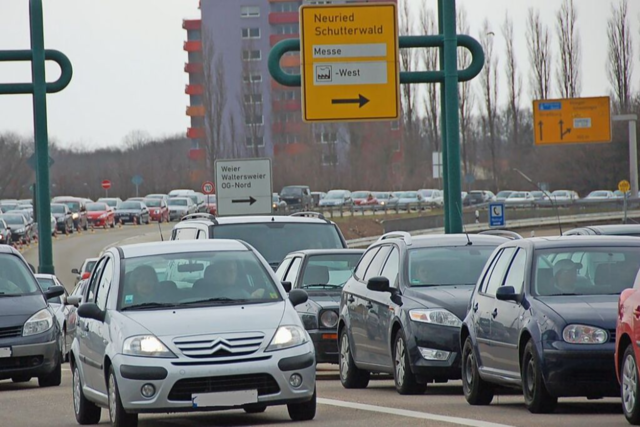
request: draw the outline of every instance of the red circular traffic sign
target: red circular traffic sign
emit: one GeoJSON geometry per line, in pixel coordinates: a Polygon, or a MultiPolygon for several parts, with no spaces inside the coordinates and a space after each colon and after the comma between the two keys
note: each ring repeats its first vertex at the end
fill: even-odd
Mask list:
{"type": "Polygon", "coordinates": [[[111,181],[107,180],[103,180],[101,183],[102,188],[105,189],[110,189],[111,187],[111,181]]]}
{"type": "Polygon", "coordinates": [[[215,188],[214,183],[210,181],[207,181],[202,184],[202,191],[203,193],[208,195],[210,194],[214,194],[215,190],[215,188]]]}

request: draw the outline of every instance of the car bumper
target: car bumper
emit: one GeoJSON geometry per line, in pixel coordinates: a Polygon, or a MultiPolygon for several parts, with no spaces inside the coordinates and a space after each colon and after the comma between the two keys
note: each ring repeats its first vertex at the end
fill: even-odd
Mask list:
{"type": "Polygon", "coordinates": [[[11,357],[5,358],[0,358],[0,380],[9,378],[22,376],[35,377],[46,375],[52,372],[59,362],[59,343],[55,338],[55,334],[50,332],[41,337],[22,337],[0,340],[0,348],[11,347],[11,357]]]}
{"type": "Polygon", "coordinates": [[[433,381],[439,382],[461,378],[461,359],[459,341],[460,329],[451,327],[425,324],[413,324],[411,332],[413,336],[408,338],[407,344],[410,356],[412,372],[417,376],[428,382],[433,381]],[[424,357],[419,348],[444,351],[449,353],[448,357],[444,360],[431,360],[424,357]]]}
{"type": "Polygon", "coordinates": [[[315,350],[317,363],[325,363],[338,364],[339,362],[338,343],[337,330],[307,330],[312,340],[315,350]]]}
{"type": "Polygon", "coordinates": [[[595,397],[619,397],[620,391],[616,376],[614,358],[615,350],[613,342],[602,345],[599,349],[587,345],[583,346],[563,343],[554,343],[553,348],[543,348],[543,375],[547,389],[552,395],[560,397],[580,396],[595,397]]]}
{"type": "Polygon", "coordinates": [[[158,221],[166,216],[167,215],[159,212],[157,213],[150,213],[150,219],[154,221],[158,221]]]}
{"type": "Polygon", "coordinates": [[[88,222],[95,227],[101,227],[106,225],[108,220],[104,218],[100,219],[96,218],[97,219],[89,219],[88,222]]]}
{"type": "Polygon", "coordinates": [[[190,411],[211,411],[264,405],[268,406],[307,401],[311,399],[315,389],[315,359],[312,342],[301,346],[286,350],[256,355],[252,358],[269,358],[265,360],[242,362],[238,360],[228,363],[215,362],[211,364],[190,358],[168,359],[145,358],[122,355],[118,355],[112,360],[123,405],[126,411],[140,413],[155,413],[190,411]],[[258,390],[257,402],[250,403],[228,404],[221,406],[193,407],[193,394],[247,390],[258,390]],[[141,387],[145,384],[153,384],[157,393],[149,400],[141,395],[141,387]],[[293,388],[289,383],[289,378],[295,372],[304,378],[299,388],[293,388]],[[175,365],[175,363],[193,363],[190,365],[175,365]]]}
{"type": "Polygon", "coordinates": [[[135,218],[135,222],[140,223],[140,216],[138,215],[131,215],[127,216],[119,216],[115,217],[115,222],[129,223],[129,222],[133,223],[135,218]]]}
{"type": "Polygon", "coordinates": [[[187,212],[181,212],[171,211],[169,215],[170,219],[172,220],[181,218],[188,214],[187,212]]]}

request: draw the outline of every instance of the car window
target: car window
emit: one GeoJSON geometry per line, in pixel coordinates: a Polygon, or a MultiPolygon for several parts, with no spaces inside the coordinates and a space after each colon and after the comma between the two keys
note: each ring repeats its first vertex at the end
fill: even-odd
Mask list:
{"type": "Polygon", "coordinates": [[[381,273],[381,276],[389,279],[389,282],[392,287],[397,287],[397,278],[399,270],[399,250],[394,246],[385,264],[381,273]]]}
{"type": "Polygon", "coordinates": [[[503,286],[512,286],[517,294],[521,293],[524,283],[525,277],[526,257],[526,253],[524,249],[519,249],[511,264],[510,268],[503,286]]]}
{"type": "Polygon", "coordinates": [[[492,271],[488,282],[487,287],[484,293],[491,296],[495,295],[497,288],[501,286],[503,282],[507,269],[509,266],[513,255],[515,251],[515,248],[511,247],[504,249],[500,257],[495,264],[492,271]]]}
{"type": "Polygon", "coordinates": [[[111,258],[107,258],[99,284],[97,288],[96,303],[99,308],[104,311],[105,310],[110,287],[113,277],[114,263],[111,258]]]}
{"type": "Polygon", "coordinates": [[[475,245],[467,246],[449,246],[427,247],[408,250],[408,281],[410,286],[414,287],[429,286],[458,286],[465,285],[472,286],[476,284],[487,261],[495,249],[495,246],[483,245],[475,245]]]}
{"type": "Polygon", "coordinates": [[[194,228],[181,228],[176,230],[176,234],[174,240],[194,240],[196,239],[198,230],[194,228]]]}
{"type": "Polygon", "coordinates": [[[16,256],[9,254],[2,254],[0,257],[0,295],[24,295],[33,294],[39,292],[39,286],[26,265],[16,256]]]}
{"type": "Polygon", "coordinates": [[[95,298],[96,288],[98,283],[106,261],[105,257],[101,260],[98,263],[94,269],[91,276],[87,291],[86,302],[94,302],[95,298]]]}
{"type": "Polygon", "coordinates": [[[284,276],[288,269],[291,263],[292,258],[286,258],[280,265],[277,270],[275,274],[279,281],[283,281],[284,276]]]}
{"type": "Polygon", "coordinates": [[[200,240],[206,240],[208,237],[206,232],[202,230],[198,230],[197,239],[200,240]]]}
{"type": "MultiPolygon", "coordinates": [[[[38,277],[37,280],[43,292],[47,291],[51,287],[56,285],[55,281],[51,278],[38,277]]],[[[59,304],[63,304],[60,296],[56,297],[48,300],[49,303],[59,304]]]]}
{"type": "Polygon", "coordinates": [[[291,267],[288,271],[283,281],[288,282],[294,283],[298,273],[299,269],[300,269],[301,259],[300,257],[295,257],[292,262],[291,267]]]}
{"type": "Polygon", "coordinates": [[[325,288],[339,288],[343,286],[351,276],[360,258],[360,253],[340,253],[342,254],[310,255],[304,269],[302,283],[302,288],[312,288],[316,287],[325,288]]]}
{"type": "Polygon", "coordinates": [[[364,281],[366,282],[374,277],[379,277],[383,266],[391,250],[391,246],[383,246],[374,257],[365,274],[364,281]]]}
{"type": "Polygon", "coordinates": [[[365,276],[365,273],[374,256],[376,255],[380,248],[376,247],[371,249],[370,249],[364,254],[359,263],[355,271],[354,275],[358,280],[363,281],[365,276]]]}

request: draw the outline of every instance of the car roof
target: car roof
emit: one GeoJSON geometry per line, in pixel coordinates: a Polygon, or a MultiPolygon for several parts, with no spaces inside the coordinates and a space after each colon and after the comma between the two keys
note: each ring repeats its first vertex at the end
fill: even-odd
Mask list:
{"type": "MultiPolygon", "coordinates": [[[[470,240],[473,245],[493,245],[498,246],[508,241],[506,238],[497,236],[474,234],[441,234],[437,235],[425,235],[412,237],[412,241],[411,248],[435,247],[442,246],[466,246],[470,240]]],[[[386,239],[381,242],[383,242],[396,239],[386,239]]]]}
{"type": "Polygon", "coordinates": [[[56,276],[52,274],[37,273],[36,275],[35,273],[35,277],[38,278],[53,279],[51,280],[56,279],[56,276]]]}
{"type": "Polygon", "coordinates": [[[19,251],[18,251],[11,246],[7,245],[0,245],[0,254],[11,254],[20,255],[19,251]]]}
{"type": "Polygon", "coordinates": [[[576,228],[579,229],[589,229],[598,232],[603,235],[624,235],[624,233],[629,233],[631,232],[636,233],[640,233],[640,224],[613,224],[611,225],[605,225],[591,226],[576,228]]]}
{"type": "Polygon", "coordinates": [[[287,255],[292,255],[294,254],[308,256],[322,255],[353,254],[363,254],[365,251],[365,249],[311,249],[307,250],[301,250],[293,252],[287,255]]]}
{"type": "Polygon", "coordinates": [[[582,235],[578,236],[563,236],[541,237],[531,238],[513,241],[517,245],[521,243],[532,246],[536,249],[562,248],[565,247],[608,247],[613,246],[640,247],[640,241],[637,237],[623,236],[613,236],[601,235],[599,236],[582,235]]]}
{"type": "Polygon", "coordinates": [[[246,251],[251,249],[242,242],[237,240],[223,239],[209,239],[207,240],[182,240],[144,243],[120,246],[114,249],[122,251],[123,258],[132,258],[144,256],[208,251],[246,251]]]}
{"type": "Polygon", "coordinates": [[[215,222],[211,219],[195,219],[182,221],[176,225],[188,223],[202,223],[208,225],[212,223],[216,225],[224,225],[246,223],[258,224],[261,223],[301,223],[324,224],[332,224],[332,222],[326,219],[309,217],[297,216],[266,215],[262,216],[239,216],[217,217],[215,218],[215,222]]]}

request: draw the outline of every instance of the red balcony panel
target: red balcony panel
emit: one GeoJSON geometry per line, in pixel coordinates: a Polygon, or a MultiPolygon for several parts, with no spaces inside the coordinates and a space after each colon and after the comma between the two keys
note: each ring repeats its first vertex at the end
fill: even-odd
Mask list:
{"type": "Polygon", "coordinates": [[[200,160],[204,160],[206,157],[206,153],[205,149],[199,148],[197,149],[190,149],[189,152],[189,159],[196,161],[200,160]]]}
{"type": "Polygon", "coordinates": [[[269,23],[273,25],[278,24],[282,24],[299,23],[299,12],[273,12],[269,14],[269,23]]]}
{"type": "Polygon", "coordinates": [[[185,41],[183,47],[185,51],[190,52],[195,52],[202,51],[202,42],[198,40],[193,40],[191,41],[185,41]]]}
{"type": "Polygon", "coordinates": [[[203,93],[203,86],[198,84],[194,84],[192,85],[186,85],[185,90],[185,94],[192,95],[202,95],[203,93]]]}
{"type": "Polygon", "coordinates": [[[203,128],[188,128],[187,133],[187,138],[192,139],[201,139],[205,138],[205,132],[203,128]]]}
{"type": "Polygon", "coordinates": [[[304,143],[295,143],[291,144],[278,144],[274,145],[274,155],[290,155],[295,156],[307,152],[309,149],[309,145],[304,143]]]}
{"type": "Polygon", "coordinates": [[[272,109],[275,111],[280,111],[297,112],[301,111],[301,100],[292,100],[284,101],[272,101],[272,109]]]}
{"type": "Polygon", "coordinates": [[[299,38],[299,34],[273,34],[271,35],[270,36],[270,42],[271,46],[273,46],[279,42],[283,40],[291,39],[295,39],[299,38]]]}
{"type": "Polygon", "coordinates": [[[183,26],[182,24],[183,29],[188,30],[200,30],[201,28],[202,23],[201,19],[195,19],[191,20],[183,20],[183,26]]]}
{"type": "Polygon", "coordinates": [[[187,73],[191,73],[198,74],[203,73],[203,64],[201,63],[185,63],[184,70],[187,73]]]}

